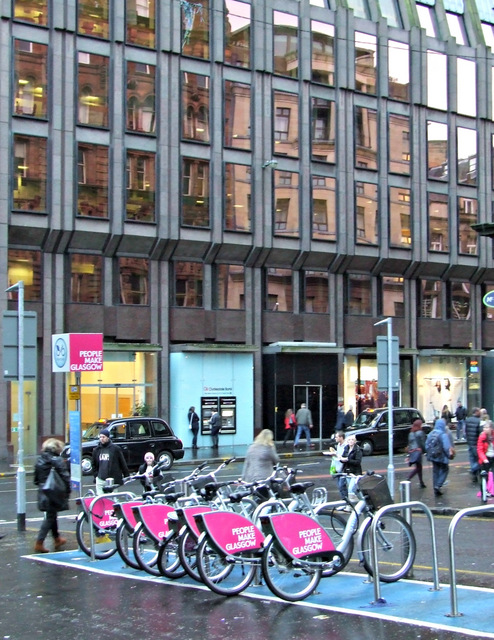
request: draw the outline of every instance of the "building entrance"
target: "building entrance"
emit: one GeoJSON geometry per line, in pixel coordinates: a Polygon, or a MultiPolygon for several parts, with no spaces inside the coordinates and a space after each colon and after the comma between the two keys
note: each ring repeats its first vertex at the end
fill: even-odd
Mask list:
{"type": "Polygon", "coordinates": [[[303,402],[311,412],[313,421],[313,428],[311,431],[311,439],[317,439],[321,440],[322,436],[322,425],[321,421],[322,409],[322,387],[319,385],[293,385],[293,403],[295,414],[303,402]]]}

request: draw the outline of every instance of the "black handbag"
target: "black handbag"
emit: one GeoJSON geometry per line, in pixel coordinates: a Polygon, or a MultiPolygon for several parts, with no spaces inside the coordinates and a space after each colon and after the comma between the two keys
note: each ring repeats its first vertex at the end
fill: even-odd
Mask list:
{"type": "Polygon", "coordinates": [[[54,507],[59,509],[63,508],[67,498],[67,488],[65,482],[55,468],[52,465],[48,476],[42,488],[42,491],[46,496],[54,507]]]}

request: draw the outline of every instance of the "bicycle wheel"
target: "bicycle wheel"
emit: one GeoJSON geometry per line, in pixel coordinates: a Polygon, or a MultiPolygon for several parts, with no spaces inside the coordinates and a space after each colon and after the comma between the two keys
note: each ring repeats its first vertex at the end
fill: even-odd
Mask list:
{"type": "Polygon", "coordinates": [[[238,562],[227,560],[226,556],[218,552],[210,546],[208,538],[205,536],[199,543],[197,551],[197,566],[199,574],[204,584],[217,594],[227,596],[232,596],[239,593],[249,586],[253,579],[256,571],[257,564],[249,562],[241,562],[240,557],[238,562]]]}
{"type": "Polygon", "coordinates": [[[194,536],[186,529],[179,537],[178,546],[178,553],[181,564],[187,574],[193,579],[198,582],[202,582],[202,579],[197,568],[197,554],[198,544],[194,536]]]}
{"type": "MultiPolygon", "coordinates": [[[[389,513],[380,518],[379,526],[377,532],[377,555],[380,581],[389,583],[394,582],[405,576],[413,565],[416,553],[416,539],[410,526],[400,515],[389,513]]],[[[364,524],[359,541],[360,545],[359,553],[361,553],[365,570],[372,576],[373,572],[373,567],[371,547],[371,530],[372,520],[368,519],[364,524]]]]}
{"type": "Polygon", "coordinates": [[[320,567],[307,566],[284,553],[276,541],[272,539],[264,549],[262,556],[262,571],[266,582],[271,591],[280,598],[292,602],[302,600],[309,596],[316,588],[321,578],[322,572],[320,567]]]}
{"type": "Polygon", "coordinates": [[[133,551],[133,532],[129,532],[123,520],[119,525],[116,532],[116,547],[119,554],[123,561],[130,567],[136,569],[140,569],[140,566],[135,558],[133,551]]]}
{"type": "Polygon", "coordinates": [[[482,503],[486,504],[487,502],[487,486],[488,472],[482,471],[480,472],[481,486],[481,499],[482,503]]]}
{"type": "MultiPolygon", "coordinates": [[[[318,521],[322,526],[331,539],[336,549],[340,543],[344,534],[348,518],[335,511],[334,507],[325,508],[325,504],[316,511],[316,517],[318,521]]],[[[330,577],[345,568],[352,557],[354,546],[353,532],[347,542],[344,548],[340,549],[343,556],[343,560],[337,569],[331,568],[322,571],[322,577],[330,577]]]]}
{"type": "Polygon", "coordinates": [[[139,565],[139,568],[154,576],[159,576],[161,574],[157,566],[157,561],[159,549],[159,545],[146,534],[142,522],[140,522],[134,530],[133,539],[133,547],[134,555],[139,565]]]}
{"type": "Polygon", "coordinates": [[[179,578],[184,576],[186,572],[181,564],[178,552],[178,534],[172,533],[167,536],[162,542],[159,548],[157,560],[157,567],[161,575],[171,579],[179,578]]]}
{"type": "MultiPolygon", "coordinates": [[[[116,553],[117,549],[115,545],[115,531],[106,531],[100,532],[94,527],[94,536],[95,552],[94,557],[99,560],[107,559],[116,553]]],[[[76,536],[79,547],[86,554],[91,557],[90,533],[88,519],[86,512],[81,512],[78,517],[76,523],[76,536]]]]}

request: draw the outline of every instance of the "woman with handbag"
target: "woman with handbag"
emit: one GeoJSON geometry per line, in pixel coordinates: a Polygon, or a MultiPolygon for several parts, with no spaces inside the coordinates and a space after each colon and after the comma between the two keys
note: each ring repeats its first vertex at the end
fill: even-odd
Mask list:
{"type": "Polygon", "coordinates": [[[58,511],[69,509],[68,501],[71,489],[70,482],[70,475],[65,460],[59,457],[64,445],[53,437],[44,442],[34,470],[34,484],[38,486],[38,508],[46,514],[38,533],[34,549],[37,553],[48,553],[49,549],[44,546],[44,541],[50,531],[54,539],[54,546],[56,552],[68,541],[59,535],[57,516],[58,511]]]}
{"type": "Polygon", "coordinates": [[[408,439],[408,462],[409,466],[414,467],[409,474],[407,480],[411,480],[416,475],[418,475],[421,488],[427,488],[423,480],[422,469],[422,455],[425,450],[425,436],[422,427],[422,421],[418,419],[413,422],[408,439]]]}

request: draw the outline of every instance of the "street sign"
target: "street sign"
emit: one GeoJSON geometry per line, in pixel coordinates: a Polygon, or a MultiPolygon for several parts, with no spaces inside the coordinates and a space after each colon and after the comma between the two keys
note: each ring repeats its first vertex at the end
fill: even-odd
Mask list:
{"type": "MultiPolygon", "coordinates": [[[[18,315],[17,311],[4,311],[3,316],[3,366],[4,378],[7,380],[18,380],[19,342],[18,315]]],[[[24,367],[24,379],[36,379],[37,375],[37,312],[25,311],[23,315],[24,320],[23,343],[24,367]]]]}
{"type": "Polygon", "coordinates": [[[103,371],[103,333],[70,333],[68,334],[52,334],[52,372],[87,371],[103,371]]]}
{"type": "Polygon", "coordinates": [[[484,305],[488,307],[494,308],[494,291],[489,291],[484,295],[483,300],[484,305]]]}
{"type": "MultiPolygon", "coordinates": [[[[378,377],[378,389],[383,390],[387,390],[389,386],[388,381],[388,338],[383,336],[377,336],[377,355],[378,377]]],[[[391,339],[391,386],[393,390],[399,388],[399,338],[394,335],[391,339]]]]}

